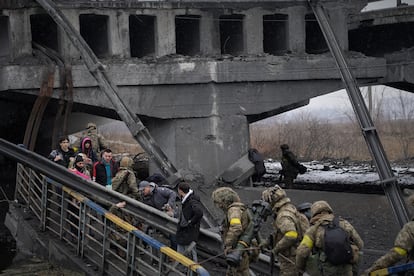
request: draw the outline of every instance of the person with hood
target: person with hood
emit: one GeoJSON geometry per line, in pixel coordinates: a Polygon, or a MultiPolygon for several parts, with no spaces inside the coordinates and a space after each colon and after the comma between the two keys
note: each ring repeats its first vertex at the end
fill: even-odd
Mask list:
{"type": "Polygon", "coordinates": [[[133,161],[130,157],[123,157],[120,162],[120,167],[114,178],[112,180],[112,188],[113,190],[128,196],[135,199],[139,199],[139,192],[136,183],[136,179],[133,169],[132,171],[133,161]]]}
{"type": "Polygon", "coordinates": [[[329,204],[325,201],[315,201],[311,207],[311,226],[306,232],[300,244],[297,249],[296,258],[296,265],[299,271],[306,272],[311,275],[338,276],[336,275],[352,276],[354,267],[353,264],[358,264],[359,252],[363,247],[363,241],[352,225],[346,220],[341,218],[335,218],[333,210],[329,204]],[[332,261],[328,261],[328,253],[326,252],[325,237],[325,233],[328,227],[331,227],[332,222],[337,219],[338,219],[338,224],[347,234],[350,243],[352,258],[349,263],[339,264],[334,264],[332,261]]]}
{"type": "Polygon", "coordinates": [[[97,131],[97,127],[95,123],[89,122],[87,125],[86,130],[83,134],[84,137],[89,137],[91,140],[92,148],[97,155],[98,156],[100,156],[101,151],[108,148],[108,145],[104,137],[97,131]]]}
{"type": "Polygon", "coordinates": [[[91,173],[92,171],[92,167],[94,163],[98,161],[98,158],[96,153],[93,149],[92,144],[92,140],[88,137],[84,137],[81,141],[80,149],[80,153],[81,153],[85,154],[84,159],[85,165],[86,163],[86,167],[91,173]]]}
{"type": "MultiPolygon", "coordinates": [[[[414,220],[411,220],[404,225],[397,235],[394,242],[394,247],[389,250],[390,251],[375,261],[362,275],[378,275],[371,272],[392,266],[403,260],[407,262],[409,261],[413,262],[414,258],[412,254],[414,251],[414,220]]],[[[414,205],[414,194],[408,198],[408,202],[412,205],[414,205]]],[[[385,275],[384,273],[380,275],[385,275]]]]}
{"type": "Polygon", "coordinates": [[[280,269],[280,276],[297,276],[298,272],[295,265],[296,257],[296,249],[302,239],[305,232],[309,227],[309,223],[307,219],[304,215],[297,211],[296,207],[292,204],[290,198],[288,198],[285,191],[277,185],[267,189],[262,192],[262,200],[269,203],[272,209],[274,216],[273,226],[274,228],[273,238],[274,244],[271,245],[273,255],[278,258],[280,269]]]}
{"type": "Polygon", "coordinates": [[[252,216],[247,207],[242,203],[241,203],[239,195],[232,189],[228,187],[220,187],[213,191],[212,198],[215,206],[223,211],[225,215],[222,227],[222,239],[224,247],[224,252],[228,266],[226,273],[226,276],[250,276],[249,268],[250,262],[247,248],[249,248],[252,237],[248,231],[253,228],[252,216]]]}
{"type": "MultiPolygon", "coordinates": [[[[181,199],[181,208],[179,212],[178,219],[177,229],[176,234],[177,252],[182,253],[186,252],[192,242],[196,243],[198,239],[200,228],[200,223],[203,216],[203,209],[202,205],[200,201],[200,197],[191,189],[188,183],[182,182],[178,184],[178,194],[181,199]]],[[[191,251],[193,261],[197,262],[196,244],[193,244],[191,251]]]]}

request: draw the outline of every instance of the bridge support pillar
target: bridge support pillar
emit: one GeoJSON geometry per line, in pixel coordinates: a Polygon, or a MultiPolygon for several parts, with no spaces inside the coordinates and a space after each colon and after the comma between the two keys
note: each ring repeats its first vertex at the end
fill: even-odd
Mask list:
{"type": "Polygon", "coordinates": [[[247,54],[259,54],[263,53],[263,43],[256,43],[259,41],[263,41],[263,14],[259,11],[261,10],[257,8],[249,10],[246,14],[246,18],[244,28],[244,32],[246,35],[246,49],[247,54]]]}
{"type": "Polygon", "coordinates": [[[175,15],[173,11],[163,11],[158,14],[157,18],[156,31],[157,34],[163,34],[162,36],[158,35],[157,40],[156,46],[157,44],[156,54],[158,57],[170,54],[176,54],[175,44],[176,46],[175,27],[175,15]]]}
{"type": "Polygon", "coordinates": [[[346,13],[347,9],[345,9],[342,7],[338,7],[338,4],[337,6],[329,8],[328,11],[330,19],[331,18],[330,22],[333,30],[338,41],[340,47],[343,51],[347,51],[349,49],[348,44],[349,46],[348,39],[348,28],[347,24],[348,14],[346,13]]]}
{"type": "MultiPolygon", "coordinates": [[[[246,117],[242,115],[238,115],[222,116],[214,115],[209,117],[199,118],[160,120],[157,119],[151,120],[147,123],[148,128],[156,141],[176,168],[184,168],[199,172],[204,175],[205,184],[209,184],[216,179],[214,178],[225,170],[247,152],[249,145],[249,127],[246,117]]],[[[150,173],[154,173],[157,169],[155,164],[150,164],[150,173]]]]}
{"type": "Polygon", "coordinates": [[[30,17],[27,10],[14,10],[10,11],[9,18],[9,29],[10,45],[9,49],[10,51],[10,55],[13,60],[19,57],[32,54],[32,45],[30,30],[30,17]]]}
{"type": "MultiPolygon", "coordinates": [[[[65,32],[59,30],[59,50],[62,54],[65,60],[78,59],[80,59],[80,54],[76,47],[73,44],[68,37],[65,32]]],[[[78,31],[80,30],[79,17],[79,13],[74,10],[65,10],[65,15],[69,21],[70,21],[72,26],[78,31]]]]}
{"type": "Polygon", "coordinates": [[[200,49],[203,54],[209,55],[213,55],[220,54],[220,50],[219,31],[219,24],[215,23],[219,20],[216,17],[209,13],[202,13],[200,21],[200,33],[203,34],[200,38],[200,49]]]}
{"type": "Polygon", "coordinates": [[[289,13],[288,36],[288,48],[291,52],[296,53],[305,53],[305,40],[306,34],[305,25],[305,21],[306,7],[289,7],[289,13]]]}

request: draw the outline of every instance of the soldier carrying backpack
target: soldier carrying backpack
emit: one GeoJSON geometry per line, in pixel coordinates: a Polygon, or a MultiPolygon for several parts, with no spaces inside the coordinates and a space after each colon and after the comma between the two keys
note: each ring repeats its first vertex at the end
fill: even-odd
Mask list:
{"type": "Polygon", "coordinates": [[[299,271],[307,272],[311,276],[321,275],[326,276],[333,276],[338,275],[353,276],[353,265],[358,263],[359,253],[363,246],[363,242],[359,235],[352,225],[346,220],[334,216],[333,210],[326,201],[317,201],[311,205],[311,226],[306,232],[296,252],[296,265],[299,271]]]}

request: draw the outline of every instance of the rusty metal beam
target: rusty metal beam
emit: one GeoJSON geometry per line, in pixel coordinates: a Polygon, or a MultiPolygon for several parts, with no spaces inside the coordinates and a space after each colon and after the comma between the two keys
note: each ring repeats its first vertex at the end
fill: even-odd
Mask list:
{"type": "Polygon", "coordinates": [[[175,184],[179,177],[175,174],[178,172],[158,145],[136,114],[131,111],[125,104],[119,96],[117,87],[107,73],[105,67],[100,61],[80,34],[72,25],[66,17],[56,6],[53,0],[35,0],[54,20],[66,34],[73,44],[79,51],[86,66],[97,82],[102,91],[106,94],[120,118],[123,120],[133,136],[146,152],[158,167],[163,175],[167,177],[169,184],[175,184]]]}

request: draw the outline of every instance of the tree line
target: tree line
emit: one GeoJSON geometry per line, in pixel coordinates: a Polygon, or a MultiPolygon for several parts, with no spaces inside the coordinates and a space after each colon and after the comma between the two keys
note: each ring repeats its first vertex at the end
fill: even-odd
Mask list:
{"type": "MultiPolygon", "coordinates": [[[[283,114],[266,121],[254,123],[250,127],[250,133],[251,147],[258,149],[266,157],[280,159],[280,145],[286,142],[300,159],[305,161],[331,159],[346,159],[363,161],[372,159],[358,122],[352,110],[346,110],[344,115],[347,119],[336,122],[321,118],[309,112],[305,111],[289,117],[283,114]]],[[[369,107],[372,119],[388,158],[393,161],[407,160],[413,157],[414,149],[414,96],[409,92],[399,91],[391,98],[386,97],[387,91],[375,91],[377,97],[369,107]]]]}

